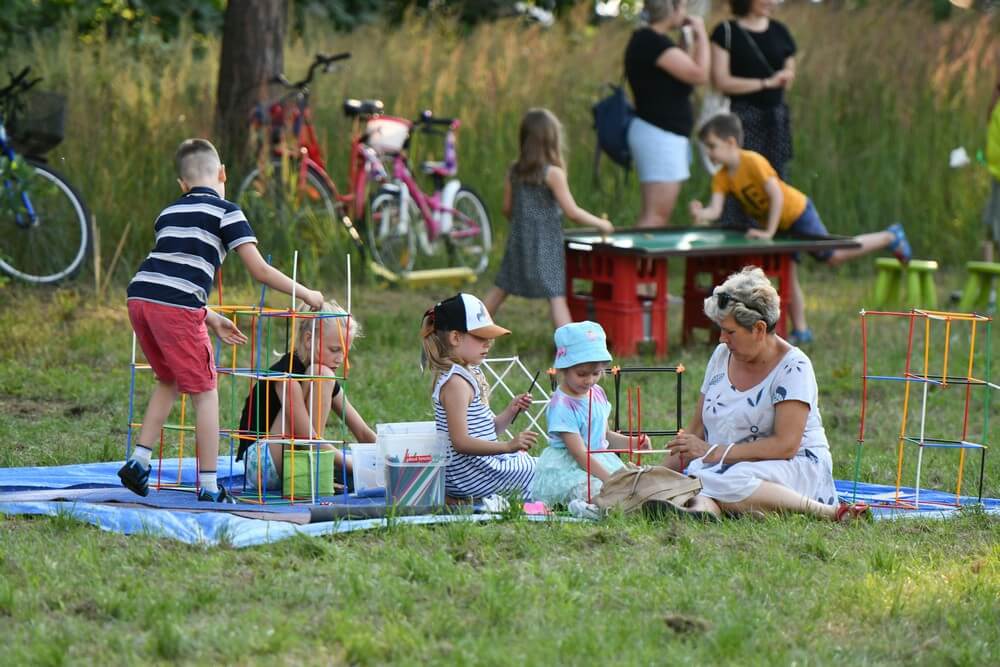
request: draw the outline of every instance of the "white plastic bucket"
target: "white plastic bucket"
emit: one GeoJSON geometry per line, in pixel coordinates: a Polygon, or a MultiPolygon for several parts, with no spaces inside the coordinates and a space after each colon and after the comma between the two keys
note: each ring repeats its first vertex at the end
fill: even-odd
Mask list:
{"type": "Polygon", "coordinates": [[[355,493],[369,489],[383,487],[385,475],[384,466],[384,457],[378,457],[376,443],[351,443],[349,446],[352,459],[352,471],[355,493]]]}

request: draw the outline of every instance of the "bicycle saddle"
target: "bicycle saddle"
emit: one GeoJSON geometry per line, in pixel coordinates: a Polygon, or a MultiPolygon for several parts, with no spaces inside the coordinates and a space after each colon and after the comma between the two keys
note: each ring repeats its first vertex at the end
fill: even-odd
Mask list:
{"type": "Polygon", "coordinates": [[[360,100],[349,98],[343,102],[343,110],[346,116],[353,117],[364,115],[376,115],[384,112],[384,103],[380,100],[360,100]]]}

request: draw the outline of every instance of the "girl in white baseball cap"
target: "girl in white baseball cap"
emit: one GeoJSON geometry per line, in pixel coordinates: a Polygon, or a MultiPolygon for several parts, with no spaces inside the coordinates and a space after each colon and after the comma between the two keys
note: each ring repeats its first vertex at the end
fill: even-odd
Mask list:
{"type": "Polygon", "coordinates": [[[496,433],[505,431],[518,412],[531,406],[530,394],[519,395],[497,416],[489,407],[489,385],[478,365],[486,358],[494,339],[511,332],[495,324],[483,303],[473,295],[460,293],[432,306],[424,313],[421,329],[424,365],[434,372],[432,397],[438,434],[448,440],[448,463],[446,469],[446,494],[452,498],[479,498],[498,493],[515,493],[527,499],[534,474],[535,459],[526,453],[535,443],[536,433],[524,430],[511,441],[499,441],[496,433]]]}

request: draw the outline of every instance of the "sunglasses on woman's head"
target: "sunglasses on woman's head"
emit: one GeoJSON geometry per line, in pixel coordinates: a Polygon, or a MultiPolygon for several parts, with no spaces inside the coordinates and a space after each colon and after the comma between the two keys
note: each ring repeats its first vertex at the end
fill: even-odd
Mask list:
{"type": "Polygon", "coordinates": [[[720,292],[715,294],[718,308],[722,310],[726,309],[731,302],[740,304],[749,309],[759,314],[765,323],[769,323],[766,316],[759,308],[752,305],[725,292],[720,292]]]}

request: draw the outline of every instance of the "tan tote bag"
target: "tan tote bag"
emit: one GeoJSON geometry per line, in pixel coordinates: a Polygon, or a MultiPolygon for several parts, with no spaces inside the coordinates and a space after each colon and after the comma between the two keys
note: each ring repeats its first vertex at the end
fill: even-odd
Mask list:
{"type": "Polygon", "coordinates": [[[625,467],[615,472],[604,484],[599,494],[593,498],[593,503],[605,510],[616,508],[627,514],[640,511],[644,502],[650,500],[662,500],[681,507],[702,489],[701,479],[684,475],[663,466],[637,466],[627,462],[625,467]]]}

